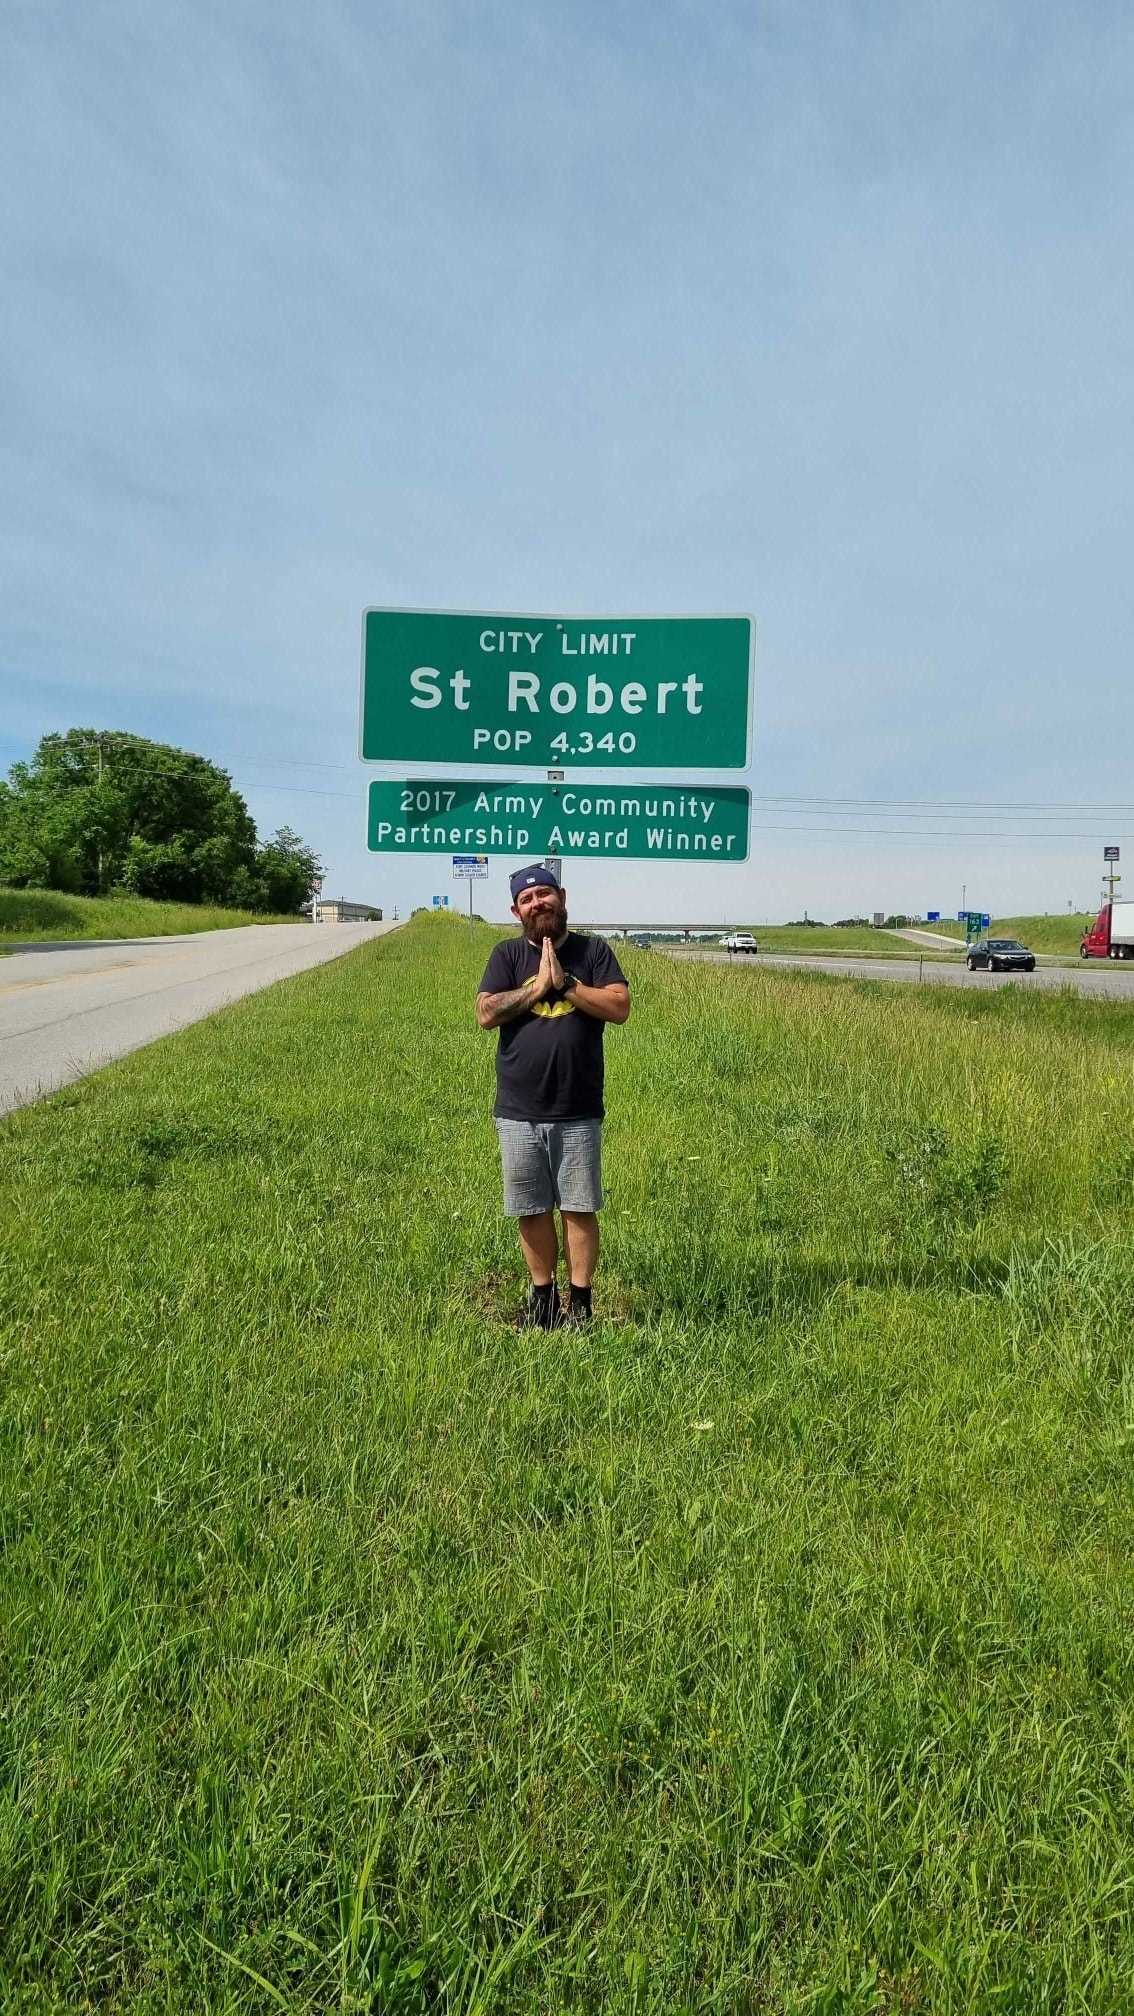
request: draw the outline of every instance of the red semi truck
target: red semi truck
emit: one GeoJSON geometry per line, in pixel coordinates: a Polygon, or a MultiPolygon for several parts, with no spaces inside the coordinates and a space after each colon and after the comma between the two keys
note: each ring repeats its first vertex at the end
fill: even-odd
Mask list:
{"type": "Polygon", "coordinates": [[[1134,959],[1134,901],[1115,901],[1104,904],[1092,926],[1083,935],[1080,946],[1080,957],[1087,958],[1134,959]]]}

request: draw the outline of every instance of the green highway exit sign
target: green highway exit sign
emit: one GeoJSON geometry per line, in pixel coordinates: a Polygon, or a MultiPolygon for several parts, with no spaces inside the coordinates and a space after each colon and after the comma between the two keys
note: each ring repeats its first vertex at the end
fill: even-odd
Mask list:
{"type": "Polygon", "coordinates": [[[530,767],[668,769],[678,772],[746,768],[751,754],[754,627],[751,617],[567,617],[371,609],[364,614],[360,754],[364,761],[530,767]]]}
{"type": "Polygon", "coordinates": [[[404,853],[478,852],[490,854],[735,862],[747,860],[751,795],[747,789],[679,784],[535,785],[460,779],[415,781],[371,782],[369,797],[368,842],[370,851],[404,853]]]}

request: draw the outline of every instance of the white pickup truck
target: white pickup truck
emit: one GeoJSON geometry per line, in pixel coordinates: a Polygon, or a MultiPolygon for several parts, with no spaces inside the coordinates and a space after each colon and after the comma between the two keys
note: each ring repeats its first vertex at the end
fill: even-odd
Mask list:
{"type": "Polygon", "coordinates": [[[723,937],[720,942],[729,952],[757,954],[758,949],[757,941],[752,934],[745,932],[734,932],[723,937]]]}

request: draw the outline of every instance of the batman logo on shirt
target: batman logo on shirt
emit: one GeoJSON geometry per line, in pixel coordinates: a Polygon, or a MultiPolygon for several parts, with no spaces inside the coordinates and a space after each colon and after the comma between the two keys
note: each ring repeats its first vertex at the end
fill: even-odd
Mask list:
{"type": "Polygon", "coordinates": [[[546,1017],[558,1017],[576,1012],[574,1004],[566,999],[562,999],[553,1003],[543,1000],[532,1004],[531,1012],[535,1015],[546,1017]]]}

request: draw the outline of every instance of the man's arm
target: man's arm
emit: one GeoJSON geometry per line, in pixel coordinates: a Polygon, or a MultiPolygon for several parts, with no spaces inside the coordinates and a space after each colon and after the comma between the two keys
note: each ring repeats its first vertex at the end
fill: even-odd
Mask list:
{"type": "Polygon", "coordinates": [[[624,982],[612,983],[602,987],[589,986],[579,981],[569,988],[565,998],[583,1012],[603,1022],[624,1023],[628,1020],[630,1012],[629,986],[624,982]]]}
{"type": "Polygon", "coordinates": [[[552,949],[546,939],[542,945],[539,971],[519,987],[498,992],[477,992],[476,1013],[478,1024],[482,1029],[492,1030],[519,1017],[550,991],[552,949]]]}
{"type": "MultiPolygon", "coordinates": [[[[605,1022],[624,1023],[628,1020],[630,1009],[629,987],[624,981],[612,982],[602,986],[587,985],[575,976],[573,984],[569,985],[566,996],[570,1003],[595,1019],[605,1022]]],[[[557,953],[553,947],[547,946],[548,977],[552,988],[562,991],[566,977],[557,953]]]]}
{"type": "Polygon", "coordinates": [[[521,987],[496,993],[479,992],[476,999],[476,1017],[480,1029],[491,1031],[525,1013],[541,995],[542,974],[535,974],[521,987]]]}

